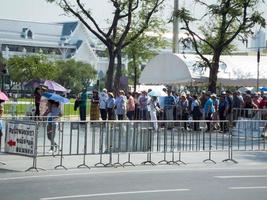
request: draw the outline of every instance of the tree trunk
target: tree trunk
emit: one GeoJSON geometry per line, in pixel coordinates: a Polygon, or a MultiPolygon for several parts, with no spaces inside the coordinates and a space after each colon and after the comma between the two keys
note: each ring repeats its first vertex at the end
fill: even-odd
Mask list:
{"type": "Polygon", "coordinates": [[[118,50],[117,56],[117,60],[116,73],[114,83],[114,88],[117,92],[120,88],[121,90],[120,79],[122,75],[122,61],[121,50],[118,50]]]}
{"type": "Polygon", "coordinates": [[[214,54],[212,62],[210,69],[209,80],[208,91],[210,91],[212,93],[216,93],[216,90],[217,78],[219,66],[220,55],[217,55],[215,52],[215,56],[214,54]]]}
{"type": "Polygon", "coordinates": [[[108,91],[113,91],[113,83],[114,71],[115,59],[116,57],[114,53],[113,52],[109,52],[109,63],[107,73],[106,72],[106,77],[105,86],[108,91]]]}
{"type": "Polygon", "coordinates": [[[133,54],[133,58],[134,72],[134,92],[136,92],[137,82],[137,69],[136,58],[135,54],[133,54]]]}

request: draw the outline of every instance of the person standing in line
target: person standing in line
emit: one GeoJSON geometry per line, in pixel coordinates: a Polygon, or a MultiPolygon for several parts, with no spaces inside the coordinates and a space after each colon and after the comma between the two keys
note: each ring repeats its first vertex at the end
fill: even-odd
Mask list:
{"type": "Polygon", "coordinates": [[[107,107],[108,120],[115,120],[115,114],[114,110],[115,104],[115,100],[114,96],[112,92],[108,92],[107,107]]]}
{"type": "Polygon", "coordinates": [[[226,131],[227,131],[227,126],[226,122],[222,122],[226,120],[227,115],[228,103],[226,99],[226,94],[223,90],[223,92],[221,92],[220,100],[219,101],[219,106],[218,110],[220,122],[220,132],[222,133],[226,131]]]}
{"type": "Polygon", "coordinates": [[[157,112],[160,112],[161,111],[159,107],[159,104],[157,98],[158,97],[152,96],[149,100],[148,104],[150,108],[149,111],[150,109],[149,114],[150,112],[150,118],[153,123],[153,127],[155,131],[156,130],[157,132],[158,128],[157,117],[157,112]]]}
{"type": "Polygon", "coordinates": [[[147,109],[148,101],[148,97],[146,91],[142,91],[140,96],[138,100],[140,107],[140,119],[143,120],[147,120],[148,108],[147,109]]]}
{"type": "MultiPolygon", "coordinates": [[[[191,111],[192,119],[195,120],[201,120],[201,118],[203,115],[200,108],[200,103],[199,103],[197,95],[194,95],[192,96],[193,100],[191,106],[191,111]]],[[[195,122],[194,120],[193,129],[195,131],[199,131],[200,129],[200,127],[199,122],[195,122]]]]}
{"type": "Polygon", "coordinates": [[[242,109],[244,105],[244,101],[242,96],[238,90],[237,91],[233,93],[233,118],[234,122],[236,119],[237,121],[240,116],[241,112],[241,107],[242,109]]]}
{"type": "MultiPolygon", "coordinates": [[[[189,108],[190,110],[188,99],[187,101],[186,95],[187,94],[183,93],[182,92],[180,100],[179,104],[180,102],[181,114],[181,119],[184,120],[188,120],[189,118],[189,108]]],[[[187,122],[184,122],[184,129],[187,130],[187,122]]]]}
{"type": "Polygon", "coordinates": [[[84,88],[78,100],[77,98],[78,103],[79,101],[79,110],[80,120],[82,121],[86,121],[86,116],[87,100],[87,92],[86,88],[84,88]]]}
{"type": "Polygon", "coordinates": [[[120,90],[118,96],[115,101],[116,113],[118,121],[119,120],[123,120],[125,116],[126,112],[126,104],[127,100],[125,96],[125,94],[123,90],[120,90]]]}
{"type": "Polygon", "coordinates": [[[93,94],[91,100],[90,118],[90,120],[99,120],[99,97],[98,92],[97,90],[93,90],[93,94]]]}
{"type": "MultiPolygon", "coordinates": [[[[166,120],[172,121],[173,119],[173,109],[175,105],[175,98],[172,96],[171,91],[172,90],[168,90],[168,97],[167,95],[164,99],[164,110],[166,114],[166,120]]],[[[168,122],[167,124],[167,128],[172,128],[172,124],[171,126],[168,122]]]]}
{"type": "Polygon", "coordinates": [[[211,92],[207,92],[206,95],[206,101],[204,106],[205,120],[207,120],[207,128],[206,132],[209,132],[211,130],[210,121],[212,120],[212,116],[215,111],[212,99],[210,97],[211,94],[209,93],[211,92]]]}
{"type": "Polygon", "coordinates": [[[102,120],[106,120],[107,118],[107,102],[108,98],[107,89],[106,91],[105,87],[99,95],[99,105],[101,117],[102,120]]]}
{"type": "Polygon", "coordinates": [[[128,96],[127,107],[127,116],[129,120],[134,120],[135,108],[135,102],[131,92],[128,92],[127,98],[128,96]]]}
{"type": "Polygon", "coordinates": [[[219,130],[220,128],[220,126],[218,122],[219,118],[218,110],[219,106],[219,99],[218,99],[216,94],[215,93],[211,94],[211,98],[213,102],[214,107],[214,111],[212,119],[213,120],[216,122],[213,122],[213,129],[215,130],[219,130]]]}

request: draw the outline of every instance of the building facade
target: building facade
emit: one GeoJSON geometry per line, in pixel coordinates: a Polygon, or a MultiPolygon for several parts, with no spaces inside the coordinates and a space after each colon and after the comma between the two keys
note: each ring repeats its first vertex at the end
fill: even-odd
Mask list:
{"type": "Polygon", "coordinates": [[[14,20],[0,19],[0,46],[3,57],[7,59],[15,55],[21,56],[26,55],[30,55],[34,54],[39,53],[45,54],[49,59],[60,60],[69,59],[73,59],[84,62],[89,63],[97,70],[98,58],[93,47],[94,46],[90,40],[88,32],[85,28],[80,22],[76,21],[72,22],[54,23],[44,23],[14,20]]]}

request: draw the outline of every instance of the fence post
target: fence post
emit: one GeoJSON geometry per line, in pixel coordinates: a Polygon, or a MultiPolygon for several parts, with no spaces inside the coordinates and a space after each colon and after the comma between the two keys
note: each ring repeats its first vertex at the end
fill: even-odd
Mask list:
{"type": "Polygon", "coordinates": [[[64,138],[64,124],[63,122],[58,124],[62,125],[62,131],[59,126],[59,135],[61,132],[61,138],[60,153],[60,164],[54,167],[54,169],[56,169],[60,167],[64,168],[66,170],[68,169],[64,166],[63,165],[63,156],[64,142],[63,144],[64,138]]]}
{"type": "Polygon", "coordinates": [[[223,162],[231,161],[236,164],[238,163],[237,161],[233,159],[233,145],[232,147],[233,143],[233,128],[232,126],[229,130],[229,134],[228,141],[229,142],[228,149],[228,158],[222,161],[223,162]]]}
{"type": "Polygon", "coordinates": [[[38,138],[37,138],[39,134],[37,134],[39,129],[38,126],[39,128],[39,124],[37,123],[34,124],[36,125],[35,132],[35,142],[34,149],[33,162],[33,166],[25,170],[25,172],[27,172],[33,169],[37,171],[38,172],[40,171],[38,170],[46,171],[46,170],[42,168],[38,168],[37,165],[37,151],[38,143],[37,145],[38,141],[38,138]]]}
{"type": "Polygon", "coordinates": [[[141,163],[143,165],[149,164],[153,165],[157,165],[152,161],[152,156],[151,158],[152,154],[152,132],[153,128],[149,127],[148,130],[148,148],[149,152],[147,154],[147,160],[141,163]]]}
{"type": "Polygon", "coordinates": [[[162,160],[157,163],[164,163],[168,164],[170,162],[166,160],[167,152],[167,127],[164,127],[164,156],[163,160],[162,160]]]}
{"type": "MultiPolygon", "coordinates": [[[[104,137],[104,127],[102,126],[100,126],[100,133],[99,138],[100,136],[99,140],[100,146],[99,145],[100,157],[100,161],[94,165],[96,166],[94,167],[98,167],[100,166],[104,167],[105,165],[103,162],[103,153],[104,137]]],[[[106,130],[108,131],[108,125],[107,123],[109,122],[104,122],[104,126],[107,128],[106,130]]]]}
{"type": "MultiPolygon", "coordinates": [[[[214,163],[215,164],[217,163],[215,161],[211,159],[212,145],[211,135],[212,129],[208,131],[209,137],[209,158],[202,161],[205,162],[210,161],[214,163]]],[[[204,136],[203,137],[205,138],[205,133],[203,133],[204,136]]],[[[208,122],[211,123],[211,122],[212,121],[208,122]]]]}
{"type": "Polygon", "coordinates": [[[88,123],[83,124],[84,126],[84,148],[83,159],[83,163],[77,166],[77,168],[85,167],[89,169],[91,168],[85,163],[87,151],[87,133],[88,133],[87,131],[87,127],[88,123]]]}

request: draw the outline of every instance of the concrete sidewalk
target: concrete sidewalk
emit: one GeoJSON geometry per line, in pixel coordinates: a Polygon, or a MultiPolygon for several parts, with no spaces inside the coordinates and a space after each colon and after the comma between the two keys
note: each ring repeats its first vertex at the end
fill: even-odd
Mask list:
{"type": "MultiPolygon", "coordinates": [[[[189,168],[208,167],[243,167],[252,166],[267,167],[267,152],[234,152],[233,157],[238,163],[236,164],[230,161],[226,162],[222,162],[223,160],[228,158],[227,152],[212,152],[211,159],[217,163],[215,164],[210,161],[204,162],[202,161],[209,158],[208,152],[185,152],[181,154],[181,160],[187,164],[185,165],[181,164],[180,166],[176,165],[172,165],[175,167],[189,168]]],[[[0,173],[17,172],[23,172],[28,168],[32,167],[33,163],[33,159],[29,157],[0,153],[0,161],[6,163],[6,165],[0,164],[0,173]]],[[[54,167],[60,164],[60,156],[51,156],[47,157],[37,157],[37,167],[39,167],[49,171],[51,170],[55,170],[54,167]]],[[[77,166],[83,163],[83,156],[65,156],[62,161],[62,165],[68,169],[77,169],[77,166]]],[[[141,153],[135,153],[131,155],[131,161],[137,166],[135,167],[140,167],[142,162],[146,161],[148,155],[141,153]]],[[[99,155],[87,155],[85,163],[92,168],[96,168],[94,165],[100,161],[99,155]]],[[[153,153],[152,156],[152,161],[156,164],[161,166],[166,165],[165,162],[158,164],[158,162],[164,159],[163,153],[153,153]]],[[[121,153],[120,156],[120,162],[121,164],[127,161],[128,157],[128,153],[121,153]]],[[[103,163],[105,164],[109,163],[109,154],[105,154],[103,157],[103,163]]],[[[172,159],[172,154],[168,152],[166,160],[171,161],[172,159]]],[[[117,163],[117,154],[113,154],[113,158],[112,163],[117,163]]],[[[178,160],[178,153],[176,153],[174,160],[178,160]]],[[[121,166],[117,165],[116,166],[121,168],[121,166]]]]}

